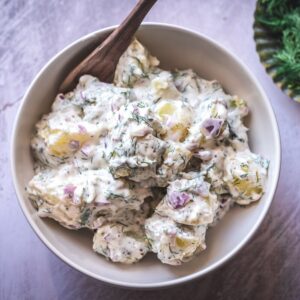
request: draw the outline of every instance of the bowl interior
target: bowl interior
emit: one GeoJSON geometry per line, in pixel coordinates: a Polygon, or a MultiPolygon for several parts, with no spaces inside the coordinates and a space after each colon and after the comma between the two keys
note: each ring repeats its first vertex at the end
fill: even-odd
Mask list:
{"type": "Polygon", "coordinates": [[[202,275],[219,265],[234,254],[250,237],[262,220],[271,202],[275,190],[279,172],[280,150],[277,127],[272,110],[265,96],[253,78],[247,71],[234,57],[206,38],[179,28],[165,25],[145,24],[139,30],[138,37],[151,53],[160,59],[163,68],[192,68],[201,76],[206,79],[218,79],[229,94],[236,94],[247,100],[251,110],[251,116],[247,121],[250,128],[249,132],[251,148],[254,152],[261,154],[271,161],[267,188],[264,196],[258,203],[245,209],[239,208],[232,209],[217,227],[209,229],[207,236],[207,250],[190,262],[178,267],[173,267],[161,264],[153,254],[149,254],[138,264],[127,266],[111,263],[92,251],[92,234],[85,229],[78,232],[67,230],[51,220],[38,218],[35,210],[26,196],[24,188],[33,175],[33,164],[30,152],[30,136],[36,123],[43,113],[48,113],[60,82],[72,65],[108,33],[112,29],[106,29],[90,35],[76,42],[55,57],[41,72],[31,86],[23,101],[16,123],[13,141],[12,155],[14,179],[19,199],[26,216],[34,229],[45,243],[57,254],[67,262],[78,269],[96,278],[109,282],[126,286],[145,287],[162,286],[176,283],[202,275]]]}

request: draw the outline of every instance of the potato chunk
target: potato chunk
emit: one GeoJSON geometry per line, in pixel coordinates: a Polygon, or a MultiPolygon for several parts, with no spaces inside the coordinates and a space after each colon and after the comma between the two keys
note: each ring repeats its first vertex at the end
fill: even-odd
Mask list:
{"type": "Polygon", "coordinates": [[[236,203],[243,205],[247,205],[254,201],[259,200],[263,194],[268,170],[268,161],[264,159],[260,156],[250,152],[248,149],[247,151],[235,153],[235,155],[229,156],[225,159],[225,176],[224,180],[227,183],[231,193],[234,197],[236,203]]]}
{"type": "Polygon", "coordinates": [[[147,219],[145,223],[145,231],[153,252],[157,253],[158,258],[164,263],[172,265],[179,265],[191,259],[195,255],[206,248],[205,239],[205,235],[207,227],[202,225],[198,226],[187,226],[178,224],[168,217],[163,217],[158,214],[154,214],[151,218],[147,219]]]}

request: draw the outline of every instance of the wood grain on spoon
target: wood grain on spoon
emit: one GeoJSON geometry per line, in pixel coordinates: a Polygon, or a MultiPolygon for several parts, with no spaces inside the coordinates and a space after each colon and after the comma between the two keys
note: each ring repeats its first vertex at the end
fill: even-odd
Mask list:
{"type": "Polygon", "coordinates": [[[80,76],[88,74],[98,77],[100,81],[111,83],[113,79],[115,70],[120,57],[128,47],[133,37],[142,21],[148,12],[157,0],[139,0],[135,7],[123,22],[89,55],[70,72],[61,85],[59,91],[64,93],[73,89],[76,85],[80,76]]]}

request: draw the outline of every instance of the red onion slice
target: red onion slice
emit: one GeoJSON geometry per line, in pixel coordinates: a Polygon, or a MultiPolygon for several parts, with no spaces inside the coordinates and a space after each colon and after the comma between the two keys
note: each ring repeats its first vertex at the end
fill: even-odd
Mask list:
{"type": "Polygon", "coordinates": [[[69,198],[73,199],[74,196],[74,192],[76,188],[77,187],[72,184],[69,184],[65,186],[64,189],[64,195],[69,198]]]}
{"type": "Polygon", "coordinates": [[[211,137],[217,137],[220,133],[221,128],[225,120],[213,118],[210,118],[203,121],[201,127],[202,131],[206,136],[211,137]]]}
{"type": "Polygon", "coordinates": [[[186,193],[184,192],[180,192],[174,191],[169,195],[168,200],[169,204],[175,209],[180,208],[184,206],[191,200],[190,196],[186,193]]]}
{"type": "Polygon", "coordinates": [[[69,147],[73,150],[78,150],[80,147],[80,142],[76,140],[71,140],[69,143],[69,147]]]}

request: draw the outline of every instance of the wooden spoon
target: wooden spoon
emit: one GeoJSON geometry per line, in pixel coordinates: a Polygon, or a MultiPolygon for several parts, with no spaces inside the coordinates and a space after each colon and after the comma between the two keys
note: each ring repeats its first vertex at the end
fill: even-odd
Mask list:
{"type": "Polygon", "coordinates": [[[65,79],[59,89],[59,91],[64,93],[73,89],[76,85],[80,76],[85,74],[89,74],[97,77],[101,81],[111,83],[113,79],[115,70],[120,57],[128,47],[133,37],[142,21],[148,12],[157,0],[139,0],[137,4],[123,22],[89,55],[72,70],[65,79]]]}

